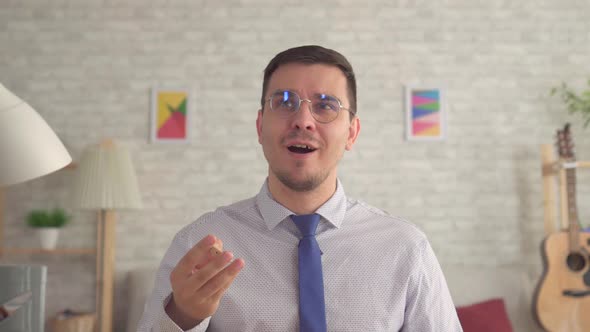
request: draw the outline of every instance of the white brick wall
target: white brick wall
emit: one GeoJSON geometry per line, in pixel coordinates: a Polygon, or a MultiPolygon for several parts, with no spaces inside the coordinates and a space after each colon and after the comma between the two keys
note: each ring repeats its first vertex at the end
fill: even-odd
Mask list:
{"type": "MultiPolygon", "coordinates": [[[[205,211],[255,194],[265,177],[266,164],[256,139],[255,118],[259,103],[263,68],[274,54],[291,46],[314,43],[337,49],[347,56],[357,71],[361,134],[354,151],[347,154],[341,166],[341,177],[348,193],[395,214],[409,218],[427,233],[442,263],[475,263],[487,265],[522,265],[533,274],[538,273],[540,260],[537,248],[543,236],[539,144],[552,142],[554,131],[566,121],[572,121],[578,158],[590,160],[588,131],[582,131],[580,118],[568,116],[558,100],[547,95],[550,88],[564,81],[581,88],[590,72],[590,3],[584,0],[460,1],[381,1],[347,0],[322,2],[301,1],[195,1],[21,0],[0,0],[0,81],[36,108],[57,131],[76,159],[85,146],[111,136],[127,146],[133,154],[146,209],[121,212],[117,228],[117,310],[125,309],[124,273],[132,267],[158,263],[175,232],[205,211]],[[423,83],[446,87],[449,105],[449,139],[435,144],[403,141],[403,83],[423,83]],[[155,85],[188,87],[194,93],[192,137],[189,145],[153,145],[148,143],[149,88],[155,85]]],[[[6,241],[11,245],[36,245],[31,230],[23,225],[23,217],[31,208],[62,205],[75,214],[75,221],[62,232],[61,246],[93,246],[95,233],[94,213],[73,211],[67,197],[72,171],[62,172],[11,188],[7,194],[6,241]]],[[[83,310],[94,309],[93,257],[11,257],[49,265],[48,316],[67,307],[83,310]]],[[[590,196],[590,174],[579,173],[580,217],[589,226],[590,211],[584,204],[590,196]]],[[[123,329],[124,313],[116,313],[118,331],[123,329]]]]}

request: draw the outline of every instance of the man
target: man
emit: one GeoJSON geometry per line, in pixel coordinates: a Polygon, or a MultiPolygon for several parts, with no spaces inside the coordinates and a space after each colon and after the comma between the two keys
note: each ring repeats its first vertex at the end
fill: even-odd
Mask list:
{"type": "Polygon", "coordinates": [[[424,234],[411,224],[346,196],[337,175],[337,166],[345,150],[352,149],[361,128],[357,115],[355,78],[351,65],[340,53],[317,46],[304,46],[290,49],[278,54],[265,69],[260,110],[256,122],[258,137],[269,165],[268,177],[257,196],[207,213],[178,233],[163,260],[157,274],[155,287],[140,323],[140,331],[416,331],[462,331],[446,283],[434,254],[424,234]]]}

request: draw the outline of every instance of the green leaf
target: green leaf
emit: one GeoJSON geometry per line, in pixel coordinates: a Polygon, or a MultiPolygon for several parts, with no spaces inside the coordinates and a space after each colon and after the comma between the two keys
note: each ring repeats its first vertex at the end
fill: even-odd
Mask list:
{"type": "Polygon", "coordinates": [[[56,208],[51,211],[41,210],[33,210],[26,216],[26,220],[27,224],[31,227],[37,228],[42,227],[62,227],[69,222],[70,218],[62,208],[56,208]]]}
{"type": "MultiPolygon", "coordinates": [[[[584,127],[587,127],[590,122],[590,90],[583,91],[578,94],[575,90],[570,89],[566,83],[562,81],[562,84],[558,87],[553,87],[551,90],[551,95],[555,95],[558,94],[560,98],[565,105],[567,110],[569,114],[579,113],[581,117],[585,120],[584,127]]],[[[590,78],[587,83],[590,87],[590,78]]]]}
{"type": "Polygon", "coordinates": [[[48,227],[46,226],[50,223],[49,220],[49,216],[47,212],[42,210],[33,210],[26,216],[26,220],[27,224],[31,227],[48,227]]]}

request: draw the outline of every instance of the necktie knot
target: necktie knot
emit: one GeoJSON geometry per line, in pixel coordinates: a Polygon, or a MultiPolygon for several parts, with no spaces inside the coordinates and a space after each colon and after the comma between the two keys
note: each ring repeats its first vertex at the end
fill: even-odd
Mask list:
{"type": "Polygon", "coordinates": [[[314,214],[300,215],[292,215],[291,217],[293,221],[300,231],[303,237],[315,236],[316,232],[320,219],[320,215],[315,213],[314,214]]]}

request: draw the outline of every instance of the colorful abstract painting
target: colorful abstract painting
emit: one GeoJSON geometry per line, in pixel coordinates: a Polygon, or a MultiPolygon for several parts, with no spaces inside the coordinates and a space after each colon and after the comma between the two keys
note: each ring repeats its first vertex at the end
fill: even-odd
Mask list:
{"type": "Polygon", "coordinates": [[[152,108],[151,121],[152,125],[151,132],[151,138],[152,142],[186,142],[188,138],[189,121],[188,102],[189,96],[188,92],[184,90],[162,89],[154,89],[152,95],[152,108]]]}
{"type": "Polygon", "coordinates": [[[407,139],[412,140],[439,140],[444,138],[445,131],[444,110],[443,105],[442,90],[435,88],[424,88],[408,87],[406,94],[406,127],[407,139]]]}

